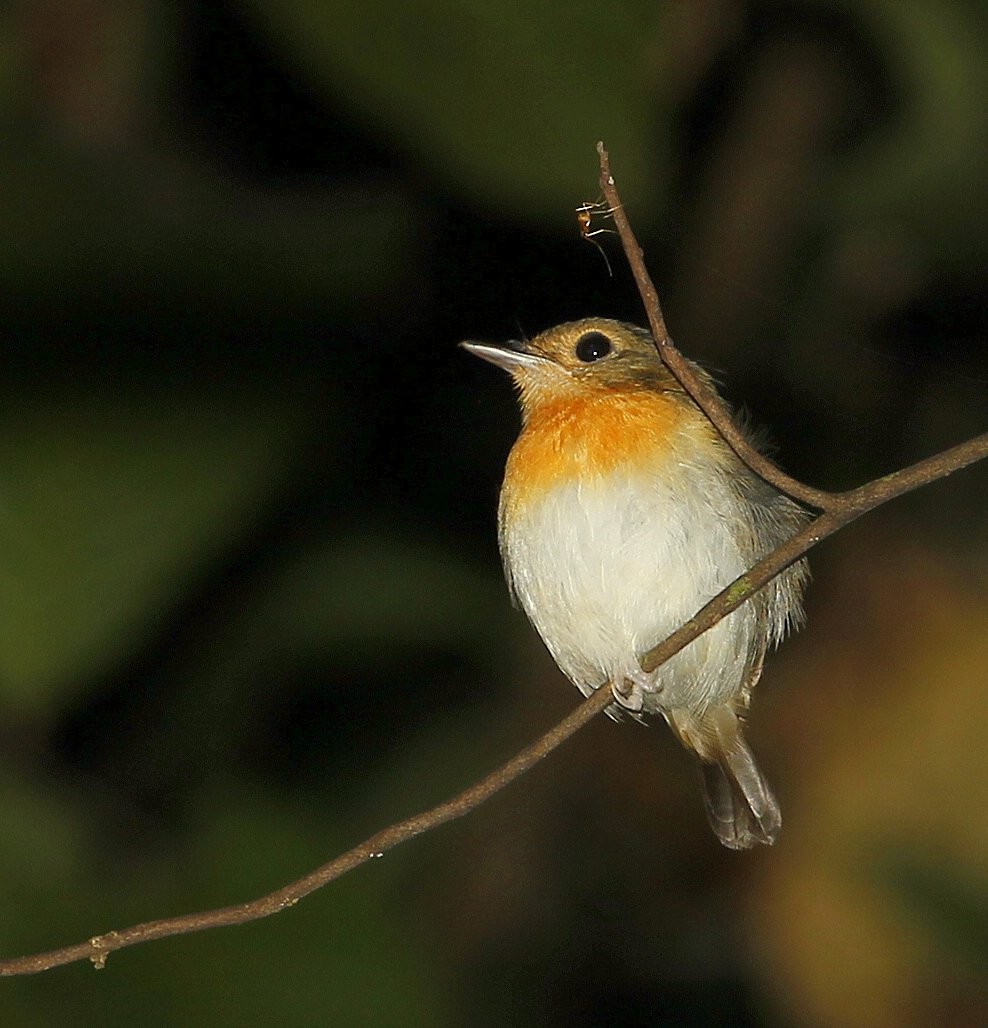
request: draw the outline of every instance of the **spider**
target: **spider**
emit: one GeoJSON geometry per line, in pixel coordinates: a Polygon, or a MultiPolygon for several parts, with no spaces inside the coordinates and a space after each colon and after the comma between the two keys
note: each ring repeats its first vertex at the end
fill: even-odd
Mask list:
{"type": "Polygon", "coordinates": [[[577,222],[581,237],[596,247],[603,257],[609,276],[613,277],[612,269],[608,258],[603,248],[593,237],[606,233],[613,234],[614,229],[602,228],[591,230],[593,216],[612,217],[615,209],[607,207],[601,198],[595,201],[585,202],[576,208],[577,222]]]}

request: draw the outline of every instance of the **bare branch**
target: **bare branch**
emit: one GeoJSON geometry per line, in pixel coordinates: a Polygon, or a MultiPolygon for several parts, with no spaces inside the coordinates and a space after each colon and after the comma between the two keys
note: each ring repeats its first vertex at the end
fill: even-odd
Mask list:
{"type": "Polygon", "coordinates": [[[690,363],[675,347],[668,332],[655,287],[644,264],[643,252],[632,230],[611,173],[608,154],[602,142],[597,142],[600,165],[600,186],[615,224],[644,305],[660,357],[669,369],[740,458],[752,471],[787,495],[813,508],[825,509],[831,495],[792,478],[751,445],[735,423],[729,410],[713,389],[696,374],[690,363]]]}
{"type": "MultiPolygon", "coordinates": [[[[598,143],[601,167],[601,187],[612,211],[647,312],[663,360],[741,458],[752,470],[787,494],[823,512],[719,594],[671,636],[642,656],[642,667],[651,672],[741,604],[820,541],[872,509],[896,497],[988,457],[988,433],[853,490],[837,494],[820,491],[791,478],[751,448],[732,421],[726,408],[695,374],[670,341],[655,289],[646,271],[640,249],[621,206],[604,147],[598,143]]],[[[308,874],[265,896],[240,904],[140,924],[62,948],[0,962],[0,976],[31,974],[84,959],[101,969],[110,953],[139,943],[213,928],[247,923],[278,913],[348,872],[412,838],[468,813],[542,760],[613,701],[611,690],[604,686],[579,705],[568,717],[494,772],[446,802],[390,826],[308,874]]]]}
{"type": "Polygon", "coordinates": [[[418,835],[465,815],[534,766],[597,715],[611,699],[610,690],[603,689],[573,710],[566,718],[506,763],[453,798],[382,830],[348,851],[283,887],[257,899],[239,904],[141,924],[96,936],[85,942],[24,957],[0,961],[0,977],[35,973],[80,960],[89,960],[100,970],[111,952],[136,944],[207,929],[248,923],[280,912],[350,871],[418,835]]]}
{"type": "Polygon", "coordinates": [[[829,496],[826,509],[787,541],[761,560],[710,601],[687,622],[667,639],[642,656],[641,665],[645,671],[651,672],[694,638],[711,627],[734,610],[786,568],[823,540],[869,511],[906,493],[988,457],[988,432],[922,461],[850,491],[829,496]]]}

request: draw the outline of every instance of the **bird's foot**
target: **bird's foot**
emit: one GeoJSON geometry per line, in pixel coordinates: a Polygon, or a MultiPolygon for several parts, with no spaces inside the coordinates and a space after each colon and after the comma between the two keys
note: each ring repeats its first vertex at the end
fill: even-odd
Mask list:
{"type": "Polygon", "coordinates": [[[643,708],[646,693],[653,693],[658,692],[655,673],[648,673],[639,668],[637,669],[622,669],[611,676],[611,687],[615,699],[620,706],[629,711],[635,713],[640,712],[643,708]]]}

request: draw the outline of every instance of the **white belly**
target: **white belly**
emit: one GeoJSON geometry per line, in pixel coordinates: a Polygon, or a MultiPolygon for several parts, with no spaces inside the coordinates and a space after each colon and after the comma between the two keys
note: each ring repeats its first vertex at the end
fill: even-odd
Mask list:
{"type": "MultiPolygon", "coordinates": [[[[738,542],[737,519],[746,524],[747,508],[714,470],[665,464],[661,475],[620,473],[558,487],[501,524],[501,546],[510,586],[561,669],[586,694],[604,683],[641,670],[637,659],[691,617],[703,604],[747,569],[752,554],[743,554],[738,542]]],[[[762,648],[754,607],[748,603],[685,648],[657,671],[654,690],[645,696],[645,710],[662,711],[684,708],[697,712],[740,693],[762,648]]]]}

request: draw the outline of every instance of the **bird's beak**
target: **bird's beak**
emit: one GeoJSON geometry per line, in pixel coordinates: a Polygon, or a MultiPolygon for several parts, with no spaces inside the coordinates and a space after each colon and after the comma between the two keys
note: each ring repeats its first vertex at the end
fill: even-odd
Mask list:
{"type": "Polygon", "coordinates": [[[545,364],[546,358],[529,350],[525,341],[512,340],[501,346],[469,341],[462,342],[460,345],[469,352],[512,373],[520,369],[534,368],[545,364]]]}

